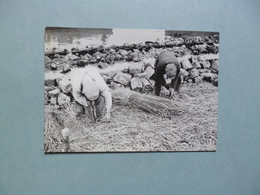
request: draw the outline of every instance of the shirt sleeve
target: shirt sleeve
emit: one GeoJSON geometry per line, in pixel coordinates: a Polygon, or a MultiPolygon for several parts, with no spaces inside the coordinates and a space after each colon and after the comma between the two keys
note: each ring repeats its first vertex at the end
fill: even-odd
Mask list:
{"type": "Polygon", "coordinates": [[[102,95],[105,99],[105,103],[107,111],[107,113],[110,113],[112,106],[112,98],[111,93],[108,89],[103,91],[102,91],[100,95],[102,95]]]}

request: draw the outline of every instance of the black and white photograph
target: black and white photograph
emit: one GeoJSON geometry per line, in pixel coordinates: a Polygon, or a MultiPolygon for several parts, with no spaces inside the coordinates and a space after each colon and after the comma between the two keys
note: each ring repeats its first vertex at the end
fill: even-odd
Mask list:
{"type": "Polygon", "coordinates": [[[219,32],[167,30],[133,29],[77,28],[45,27],[44,72],[44,111],[45,115],[44,122],[44,153],[50,153],[119,152],[160,152],[195,151],[217,151],[218,84],[219,52],[219,32]]]}

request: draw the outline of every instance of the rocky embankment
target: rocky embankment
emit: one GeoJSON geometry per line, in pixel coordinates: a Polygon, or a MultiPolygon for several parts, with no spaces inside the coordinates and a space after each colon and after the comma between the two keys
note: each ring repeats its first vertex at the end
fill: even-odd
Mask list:
{"type": "Polygon", "coordinates": [[[88,48],[84,50],[79,50],[73,47],[70,52],[69,50],[59,51],[55,48],[51,51],[45,54],[45,104],[56,105],[62,105],[74,101],[71,92],[72,88],[70,78],[76,68],[88,66],[95,66],[100,69],[101,74],[111,89],[123,87],[127,87],[144,93],[153,91],[154,81],[149,79],[154,72],[154,63],[155,59],[162,51],[166,50],[174,52],[181,65],[181,71],[182,83],[193,83],[210,82],[217,86],[218,84],[218,40],[213,37],[195,37],[187,39],[167,37],[163,43],[152,42],[148,42],[137,44],[106,47],[102,46],[94,48],[88,48]]]}

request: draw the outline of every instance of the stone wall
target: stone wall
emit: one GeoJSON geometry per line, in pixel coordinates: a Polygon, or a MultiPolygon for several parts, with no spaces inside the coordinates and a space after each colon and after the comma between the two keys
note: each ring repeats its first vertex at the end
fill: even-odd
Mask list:
{"type": "Polygon", "coordinates": [[[192,38],[194,39],[188,39],[166,37],[164,43],[148,42],[141,44],[137,44],[118,46],[112,46],[108,48],[101,46],[97,48],[90,48],[86,50],[79,51],[75,49],[63,51],[58,51],[54,48],[52,52],[45,54],[45,104],[60,105],[73,101],[71,90],[70,76],[74,70],[80,67],[91,66],[97,67],[100,71],[104,79],[111,89],[115,89],[125,87],[144,93],[153,92],[154,81],[149,79],[154,72],[154,65],[155,59],[161,52],[166,50],[174,52],[181,65],[181,72],[182,84],[189,83],[195,83],[210,82],[217,87],[218,83],[218,40],[192,38]]]}

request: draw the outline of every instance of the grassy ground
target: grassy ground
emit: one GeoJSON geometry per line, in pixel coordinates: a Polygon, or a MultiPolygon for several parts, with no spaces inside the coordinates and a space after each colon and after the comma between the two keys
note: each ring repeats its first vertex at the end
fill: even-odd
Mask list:
{"type": "Polygon", "coordinates": [[[111,116],[111,122],[101,122],[93,123],[86,115],[76,116],[73,115],[73,104],[68,105],[63,109],[57,109],[46,105],[45,110],[45,133],[44,148],[46,153],[53,152],[63,152],[64,146],[61,131],[65,127],[69,128],[70,152],[124,152],[147,151],[209,151],[216,150],[217,144],[217,100],[218,88],[209,83],[203,83],[199,84],[186,84],[182,85],[180,92],[177,97],[173,100],[175,104],[182,108],[182,112],[172,113],[172,116],[166,118],[157,113],[149,113],[141,110],[135,107],[113,104],[111,116]]]}

